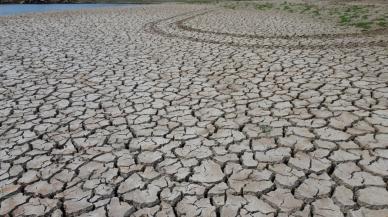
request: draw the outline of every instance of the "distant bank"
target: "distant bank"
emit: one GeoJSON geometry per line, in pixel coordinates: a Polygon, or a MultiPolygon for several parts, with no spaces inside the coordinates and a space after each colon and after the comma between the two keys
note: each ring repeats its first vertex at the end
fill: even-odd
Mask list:
{"type": "MultiPolygon", "coordinates": [[[[193,3],[216,3],[220,1],[220,0],[4,0],[0,0],[0,5],[3,4],[61,4],[65,3],[78,4],[82,3],[85,4],[104,3],[105,4],[119,4],[117,3],[123,4],[121,3],[128,4],[146,4],[161,3],[172,2],[193,3]]],[[[222,1],[231,1],[229,0],[221,0],[222,1]]]]}
{"type": "Polygon", "coordinates": [[[17,15],[29,13],[47,12],[56,11],[74,10],[81,9],[87,9],[113,7],[122,6],[131,7],[135,7],[139,5],[140,4],[82,4],[84,3],[78,4],[61,4],[55,3],[53,4],[8,4],[0,5],[0,16],[17,15]]]}
{"type": "Polygon", "coordinates": [[[158,3],[165,2],[170,2],[170,0],[0,0],[0,4],[62,4],[66,3],[75,4],[92,4],[96,3],[111,4],[123,3],[126,4],[130,3],[131,4],[137,4],[135,3],[142,4],[158,3]]]}

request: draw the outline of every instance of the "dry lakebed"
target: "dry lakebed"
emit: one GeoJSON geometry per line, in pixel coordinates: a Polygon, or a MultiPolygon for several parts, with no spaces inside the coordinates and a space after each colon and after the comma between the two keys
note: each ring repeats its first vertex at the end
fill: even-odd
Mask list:
{"type": "Polygon", "coordinates": [[[387,9],[385,3],[365,4],[365,1],[336,5],[329,2],[313,5],[297,2],[260,2],[193,4],[174,3],[80,10],[0,16],[0,216],[76,216],[105,217],[144,216],[263,217],[388,217],[388,58],[387,9]]]}

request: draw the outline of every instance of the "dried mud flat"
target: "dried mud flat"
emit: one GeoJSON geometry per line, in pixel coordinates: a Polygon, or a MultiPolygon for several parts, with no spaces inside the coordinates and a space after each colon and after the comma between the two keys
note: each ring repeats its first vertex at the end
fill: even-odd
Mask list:
{"type": "Polygon", "coordinates": [[[217,6],[201,5],[163,4],[129,9],[123,8],[41,14],[0,18],[0,216],[218,216],[277,216],[388,217],[388,37],[385,31],[361,32],[351,28],[345,29],[299,15],[243,10],[228,10],[217,6]]]}

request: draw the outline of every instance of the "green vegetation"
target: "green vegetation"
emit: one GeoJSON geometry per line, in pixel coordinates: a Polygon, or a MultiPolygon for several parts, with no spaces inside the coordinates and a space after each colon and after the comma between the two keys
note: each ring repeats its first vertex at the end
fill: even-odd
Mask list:
{"type": "Polygon", "coordinates": [[[262,4],[256,4],[255,6],[257,10],[268,10],[273,8],[274,6],[274,4],[270,3],[264,3],[262,4]]]}
{"type": "Polygon", "coordinates": [[[362,21],[354,23],[354,27],[355,26],[359,28],[362,28],[364,30],[370,29],[373,23],[374,22],[368,21],[362,21]]]}
{"type": "Polygon", "coordinates": [[[363,6],[357,5],[353,5],[351,6],[347,6],[339,8],[332,9],[330,13],[331,15],[338,16],[338,20],[340,25],[347,26],[353,26],[359,28],[363,30],[368,30],[374,27],[380,27],[380,28],[385,26],[385,21],[384,17],[375,17],[379,14],[374,6],[367,5],[363,6]]]}
{"type": "Polygon", "coordinates": [[[350,22],[351,21],[351,17],[350,17],[346,15],[342,15],[338,17],[340,18],[340,23],[342,24],[346,24],[350,22]]]}
{"type": "Polygon", "coordinates": [[[283,2],[283,3],[279,5],[278,9],[293,13],[310,13],[319,14],[319,11],[318,11],[316,6],[314,5],[309,4],[305,3],[292,4],[287,2],[283,2]]]}
{"type": "Polygon", "coordinates": [[[272,127],[268,125],[259,125],[259,126],[263,133],[270,133],[272,131],[272,127]]]}
{"type": "Polygon", "coordinates": [[[320,6],[312,4],[304,3],[290,3],[286,1],[280,4],[268,3],[254,4],[254,7],[258,10],[279,10],[284,11],[290,13],[295,13],[306,14],[315,17],[319,19],[328,19],[332,20],[340,25],[344,26],[355,27],[360,29],[365,30],[388,27],[388,8],[380,8],[376,6],[370,5],[346,5],[342,4],[338,5],[334,5],[320,6]]]}
{"type": "Polygon", "coordinates": [[[371,23],[368,20],[368,12],[369,12],[368,8],[359,6],[357,5],[353,5],[355,6],[346,7],[341,10],[337,10],[334,14],[338,15],[340,19],[340,23],[343,25],[352,25],[363,29],[370,28],[371,23]]]}
{"type": "Polygon", "coordinates": [[[388,22],[387,22],[385,17],[381,17],[383,18],[376,19],[377,25],[381,27],[387,27],[388,23],[388,22]]]}
{"type": "Polygon", "coordinates": [[[302,13],[307,12],[313,9],[314,7],[311,5],[305,4],[304,3],[303,8],[301,12],[302,13]]]}

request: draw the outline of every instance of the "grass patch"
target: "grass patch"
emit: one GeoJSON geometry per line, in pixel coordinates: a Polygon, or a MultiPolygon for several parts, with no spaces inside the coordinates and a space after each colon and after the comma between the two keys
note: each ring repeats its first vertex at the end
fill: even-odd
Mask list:
{"type": "Polygon", "coordinates": [[[270,133],[272,131],[272,127],[268,125],[259,125],[259,126],[263,133],[270,133]]]}
{"type": "Polygon", "coordinates": [[[357,22],[353,25],[356,27],[360,28],[364,30],[366,30],[370,29],[373,23],[374,22],[366,21],[359,21],[361,22],[357,22]]]}
{"type": "Polygon", "coordinates": [[[282,9],[285,11],[287,11],[293,13],[294,12],[289,5],[284,5],[282,9]]]}
{"type": "Polygon", "coordinates": [[[253,7],[259,11],[272,10],[276,10],[291,13],[296,13],[308,15],[317,19],[331,21],[341,26],[358,28],[362,30],[366,30],[388,28],[388,6],[364,5],[349,5],[340,3],[336,4],[328,4],[298,3],[292,3],[285,1],[279,4],[275,2],[268,2],[256,3],[247,1],[241,2],[236,1],[235,5],[227,4],[225,8],[233,9],[241,7],[253,7]]]}
{"type": "Polygon", "coordinates": [[[319,14],[319,11],[318,11],[316,6],[311,4],[304,3],[296,4],[292,4],[287,2],[283,2],[283,3],[279,5],[278,9],[292,13],[302,13],[300,14],[307,13],[312,13],[319,14]]]}
{"type": "Polygon", "coordinates": [[[375,20],[375,22],[376,22],[378,26],[383,27],[387,27],[388,26],[388,22],[387,22],[385,17],[382,17],[375,20]]]}
{"type": "Polygon", "coordinates": [[[350,23],[351,19],[351,17],[347,15],[343,15],[339,16],[340,21],[338,21],[342,24],[346,24],[350,23]]]}
{"type": "Polygon", "coordinates": [[[348,26],[353,26],[359,28],[363,30],[368,30],[374,27],[384,27],[387,25],[384,17],[376,18],[375,19],[377,13],[376,9],[371,6],[366,6],[352,5],[354,6],[349,6],[333,10],[332,9],[330,14],[338,16],[338,21],[341,25],[348,26]]]}
{"type": "Polygon", "coordinates": [[[378,28],[387,27],[388,23],[386,18],[388,18],[387,12],[378,18],[379,11],[387,11],[387,9],[385,8],[380,9],[374,6],[368,5],[355,5],[345,6],[343,5],[331,7],[322,7],[315,5],[304,3],[300,4],[296,4],[284,2],[276,7],[276,9],[292,13],[308,14],[314,17],[317,17],[321,19],[333,19],[337,21],[340,25],[345,26],[350,26],[366,30],[372,29],[373,27],[378,28]]]}
{"type": "Polygon", "coordinates": [[[257,10],[269,10],[273,8],[274,6],[274,4],[270,3],[265,3],[263,4],[256,4],[255,6],[257,10]]]}
{"type": "Polygon", "coordinates": [[[331,15],[338,16],[339,23],[342,25],[354,26],[362,28],[366,28],[368,24],[368,14],[367,14],[369,10],[364,6],[352,5],[354,6],[343,7],[345,8],[339,8],[333,11],[329,11],[331,15]]]}
{"type": "Polygon", "coordinates": [[[382,22],[378,22],[377,25],[381,27],[387,27],[388,25],[388,23],[384,21],[380,21],[382,22]]]}

